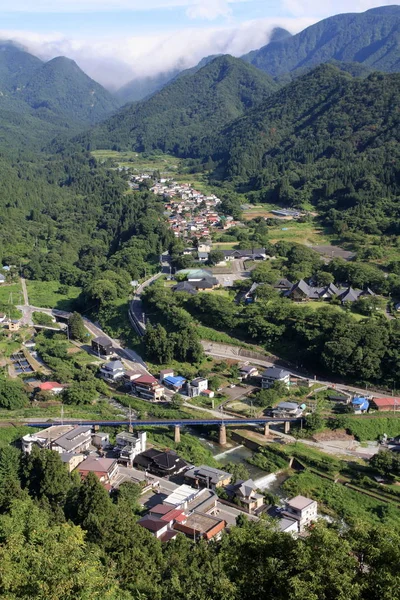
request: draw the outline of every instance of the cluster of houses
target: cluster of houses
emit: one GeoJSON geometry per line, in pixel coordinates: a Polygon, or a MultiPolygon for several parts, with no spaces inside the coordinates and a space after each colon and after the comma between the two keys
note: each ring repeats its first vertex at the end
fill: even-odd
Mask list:
{"type": "Polygon", "coordinates": [[[369,287],[364,290],[354,289],[350,286],[344,287],[338,287],[332,283],[328,285],[320,287],[309,285],[305,280],[301,280],[293,285],[290,289],[286,291],[284,295],[297,302],[312,300],[331,300],[336,297],[342,304],[349,302],[354,302],[362,298],[376,296],[369,287]]]}
{"type": "Polygon", "coordinates": [[[206,195],[196,190],[189,183],[179,183],[174,181],[162,179],[151,188],[153,193],[164,198],[164,202],[165,213],[168,219],[170,226],[176,237],[195,237],[200,238],[209,237],[213,228],[220,227],[228,228],[233,223],[233,217],[222,218],[218,213],[217,208],[221,201],[215,194],[206,195]]]}
{"type": "Polygon", "coordinates": [[[115,443],[110,444],[110,434],[94,430],[89,426],[55,425],[43,430],[22,437],[22,451],[30,455],[34,446],[58,453],[70,472],[76,471],[83,480],[92,472],[108,491],[117,488],[123,481],[134,480],[142,482],[142,493],[154,499],[146,515],[139,520],[138,524],[162,541],[170,541],[180,532],[194,540],[202,538],[206,540],[218,539],[229,524],[219,516],[222,504],[256,517],[264,513],[277,517],[278,529],[297,535],[303,532],[317,517],[317,502],[300,496],[287,501],[284,508],[269,507],[265,505],[263,494],[259,492],[253,479],[234,481],[230,473],[207,465],[195,466],[188,463],[172,451],[147,448],[147,437],[145,431],[135,434],[127,432],[117,433],[115,443]],[[178,478],[180,484],[173,484],[169,495],[159,494],[163,479],[178,478]],[[134,468],[131,479],[126,470],[120,471],[121,465],[134,468]]]}

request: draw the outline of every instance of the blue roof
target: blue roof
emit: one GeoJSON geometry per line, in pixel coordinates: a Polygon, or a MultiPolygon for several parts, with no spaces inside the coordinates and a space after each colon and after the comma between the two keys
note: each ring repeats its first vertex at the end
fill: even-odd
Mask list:
{"type": "Polygon", "coordinates": [[[367,410],[368,410],[369,406],[369,402],[367,398],[361,397],[357,397],[352,400],[352,405],[356,407],[360,407],[360,409],[367,410]]]}
{"type": "Polygon", "coordinates": [[[183,385],[186,381],[186,379],[180,376],[169,376],[164,379],[164,383],[175,386],[179,385],[183,385]]]}

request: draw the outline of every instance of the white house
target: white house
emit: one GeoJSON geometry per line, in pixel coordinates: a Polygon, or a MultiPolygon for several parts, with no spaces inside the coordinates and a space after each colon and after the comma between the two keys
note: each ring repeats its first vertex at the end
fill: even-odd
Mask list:
{"type": "Polygon", "coordinates": [[[4,284],[6,281],[6,279],[4,275],[0,273],[0,284],[4,284]]]}
{"type": "Polygon", "coordinates": [[[115,382],[124,377],[125,371],[121,361],[119,360],[115,360],[105,364],[100,368],[100,375],[105,381],[115,382]]]}
{"type": "Polygon", "coordinates": [[[283,511],[284,516],[297,521],[298,529],[300,533],[313,522],[317,520],[318,516],[318,506],[317,502],[309,498],[300,495],[287,501],[284,512],[283,511]]]}
{"type": "Polygon", "coordinates": [[[208,381],[206,378],[198,377],[187,384],[187,391],[189,396],[191,397],[195,397],[200,395],[207,390],[208,390],[208,381]]]}

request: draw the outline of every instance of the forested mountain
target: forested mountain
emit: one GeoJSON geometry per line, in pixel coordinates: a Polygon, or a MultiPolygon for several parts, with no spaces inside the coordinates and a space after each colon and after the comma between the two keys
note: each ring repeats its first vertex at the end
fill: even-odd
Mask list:
{"type": "Polygon", "coordinates": [[[126,194],[126,182],[114,172],[106,170],[87,154],[59,154],[50,158],[36,157],[31,160],[0,156],[0,167],[2,175],[0,182],[0,263],[11,264],[22,264],[28,277],[46,280],[57,280],[70,285],[83,285],[111,265],[116,275],[121,268],[125,269],[124,282],[143,276],[145,262],[149,268],[154,260],[157,265],[160,245],[165,248],[171,234],[162,216],[164,205],[150,193],[138,193],[133,196],[126,194]]]}
{"type": "Polygon", "coordinates": [[[88,77],[74,62],[63,57],[56,58],[46,63],[10,42],[5,42],[0,45],[0,141],[8,148],[38,149],[58,134],[74,135],[86,127],[101,120],[116,110],[118,104],[108,91],[88,77]]]}
{"type": "Polygon", "coordinates": [[[10,42],[0,42],[0,90],[3,95],[21,89],[29,80],[37,69],[43,64],[40,59],[26,52],[21,48],[10,42]]]}
{"type": "Polygon", "coordinates": [[[75,123],[92,124],[99,121],[116,109],[118,104],[107,90],[87,76],[78,66],[75,62],[64,57],[57,57],[41,66],[29,80],[18,95],[34,109],[46,109],[58,116],[75,123]]]}
{"type": "Polygon", "coordinates": [[[192,75],[178,78],[148,100],[124,107],[114,116],[95,128],[87,136],[81,137],[82,141],[89,140],[93,147],[102,148],[122,148],[143,151],[157,149],[167,152],[173,152],[180,156],[199,156],[204,150],[204,138],[216,133],[225,125],[265,99],[277,86],[267,75],[238,59],[226,55],[218,57],[192,75]]]}
{"type": "Polygon", "coordinates": [[[310,73],[296,80],[273,95],[261,105],[226,127],[219,137],[218,147],[213,158],[221,162],[216,174],[219,178],[229,178],[240,184],[259,191],[257,198],[292,205],[299,205],[304,202],[311,202],[318,206],[338,228],[344,227],[372,232],[400,233],[399,195],[400,119],[398,108],[400,101],[400,74],[372,74],[365,79],[354,78],[330,65],[321,65],[310,73]]]}
{"type": "Polygon", "coordinates": [[[116,92],[115,95],[120,104],[140,101],[150,96],[160,90],[177,76],[181,71],[181,69],[175,69],[165,72],[152,76],[138,77],[127,83],[116,92]]]}
{"type": "Polygon", "coordinates": [[[272,76],[278,76],[295,70],[301,67],[312,67],[329,61],[333,59],[345,62],[359,62],[372,67],[376,70],[391,72],[396,72],[400,70],[400,6],[388,6],[369,10],[364,13],[345,14],[337,15],[321,21],[294,36],[271,42],[259,50],[251,53],[243,58],[272,76]]]}

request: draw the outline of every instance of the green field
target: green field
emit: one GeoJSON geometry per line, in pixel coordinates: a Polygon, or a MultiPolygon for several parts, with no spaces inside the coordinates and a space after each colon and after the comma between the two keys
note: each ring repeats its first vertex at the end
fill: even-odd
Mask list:
{"type": "Polygon", "coordinates": [[[0,304],[3,305],[9,304],[9,303],[14,305],[23,304],[22,290],[19,282],[14,284],[2,284],[0,287],[0,304]]]}
{"type": "MultiPolygon", "coordinates": [[[[64,405],[64,418],[70,418],[86,420],[113,420],[121,412],[109,404],[108,400],[100,400],[92,405],[82,405],[78,406],[72,405],[64,405]]],[[[47,406],[33,405],[22,409],[12,410],[0,409],[0,420],[1,422],[32,418],[46,420],[50,418],[59,418],[61,414],[61,401],[47,406]]],[[[1,433],[3,431],[0,427],[0,446],[2,442],[1,433]]]]}
{"type": "Polygon", "coordinates": [[[67,286],[68,290],[67,293],[59,293],[60,283],[56,281],[38,281],[27,281],[27,288],[30,305],[45,308],[54,308],[61,310],[69,311],[73,310],[75,300],[77,299],[81,292],[81,288],[73,286],[67,286]]]}
{"type": "Polygon", "coordinates": [[[314,222],[308,223],[301,223],[294,221],[283,221],[281,225],[277,227],[268,227],[268,234],[271,242],[275,243],[280,241],[293,242],[310,246],[313,245],[328,245],[332,243],[332,239],[328,231],[314,222]]]}
{"type": "Polygon", "coordinates": [[[131,168],[132,172],[142,173],[153,172],[157,170],[161,173],[173,173],[180,167],[181,160],[173,156],[165,154],[146,155],[134,152],[121,152],[109,150],[97,150],[92,152],[94,157],[101,162],[110,159],[114,160],[118,165],[131,168]]]}

